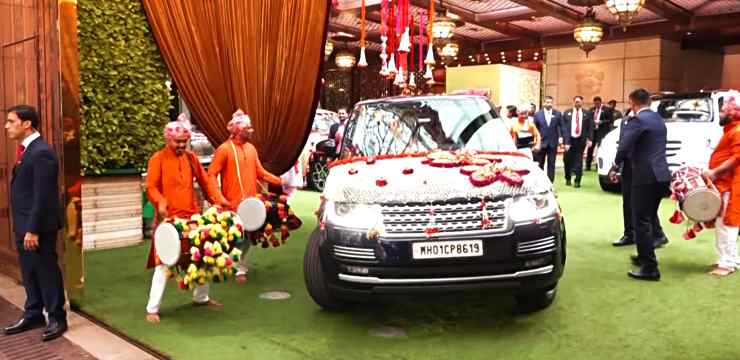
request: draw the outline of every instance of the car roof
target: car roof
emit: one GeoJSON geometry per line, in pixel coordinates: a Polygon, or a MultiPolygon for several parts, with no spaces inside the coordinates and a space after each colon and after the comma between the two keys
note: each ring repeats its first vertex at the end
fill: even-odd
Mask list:
{"type": "Polygon", "coordinates": [[[424,100],[452,99],[457,99],[474,98],[486,100],[490,100],[487,97],[480,95],[460,94],[462,95],[434,95],[412,96],[399,96],[375,99],[365,100],[357,103],[356,105],[364,105],[383,102],[388,103],[403,103],[424,100]]]}
{"type": "Polygon", "coordinates": [[[654,100],[665,99],[686,99],[703,98],[713,96],[711,95],[727,92],[728,90],[720,89],[722,90],[695,91],[697,92],[662,92],[654,94],[651,98],[654,100]]]}

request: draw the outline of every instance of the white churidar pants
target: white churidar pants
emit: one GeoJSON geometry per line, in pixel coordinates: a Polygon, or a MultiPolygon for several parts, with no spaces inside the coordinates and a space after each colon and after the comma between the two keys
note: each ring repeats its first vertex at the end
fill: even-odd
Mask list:
{"type": "Polygon", "coordinates": [[[737,249],[737,237],[739,232],[739,228],[724,224],[724,218],[730,194],[729,192],[722,193],[723,203],[723,210],[721,216],[716,219],[715,226],[716,226],[715,233],[716,242],[715,243],[716,250],[719,258],[717,262],[718,266],[727,269],[735,269],[740,262],[737,249]]]}
{"type": "Polygon", "coordinates": [[[241,275],[245,275],[248,273],[247,256],[248,252],[250,248],[251,244],[250,240],[245,236],[244,240],[239,249],[242,251],[241,257],[237,265],[237,269],[236,274],[237,276],[241,275]]]}
{"type": "MultiPolygon", "coordinates": [[[[148,314],[158,314],[167,283],[167,275],[166,266],[162,265],[155,266],[150,292],[149,299],[146,309],[148,314]]],[[[209,283],[207,282],[203,285],[196,286],[193,291],[193,302],[201,304],[209,301],[209,283]]]]}

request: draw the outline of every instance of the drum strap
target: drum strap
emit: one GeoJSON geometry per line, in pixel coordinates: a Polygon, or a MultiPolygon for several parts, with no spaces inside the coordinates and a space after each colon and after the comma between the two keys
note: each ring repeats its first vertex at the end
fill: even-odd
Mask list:
{"type": "Polygon", "coordinates": [[[233,139],[230,143],[234,156],[235,162],[235,166],[237,174],[237,178],[239,183],[241,194],[241,198],[243,201],[244,197],[244,191],[243,184],[240,172],[239,160],[238,155],[235,144],[234,145],[233,139]]]}

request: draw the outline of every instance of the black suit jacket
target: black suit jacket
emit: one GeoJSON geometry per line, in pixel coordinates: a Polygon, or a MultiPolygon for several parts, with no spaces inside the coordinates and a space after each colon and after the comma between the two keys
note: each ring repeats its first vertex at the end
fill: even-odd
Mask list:
{"type": "Polygon", "coordinates": [[[29,144],[22,157],[22,162],[14,167],[11,183],[11,203],[14,232],[17,239],[22,239],[27,232],[38,234],[57,231],[61,227],[60,198],[58,182],[59,161],[54,152],[42,138],[37,138],[29,144]]]}
{"type": "MultiPolygon", "coordinates": [[[[581,120],[582,124],[581,135],[578,139],[585,143],[585,140],[593,140],[594,128],[593,118],[593,114],[587,109],[582,108],[583,119],[581,120]]],[[[565,143],[570,145],[573,139],[570,139],[571,132],[571,124],[573,120],[574,108],[566,110],[563,114],[563,119],[568,136],[565,143]]]]}
{"type": "Polygon", "coordinates": [[[628,158],[632,171],[632,186],[646,185],[658,182],[669,182],[671,178],[666,156],[667,132],[664,120],[652,110],[646,110],[641,112],[634,118],[622,125],[619,144],[615,160],[615,165],[620,165],[628,158]]]}
{"type": "Polygon", "coordinates": [[[589,109],[594,120],[594,124],[597,130],[605,133],[612,129],[614,120],[613,115],[614,117],[613,111],[610,107],[602,105],[601,109],[600,120],[600,124],[598,125],[595,124],[596,108],[589,109]]]}
{"type": "Polygon", "coordinates": [[[541,136],[541,144],[542,148],[556,148],[559,144],[559,138],[562,137],[567,144],[566,138],[569,137],[569,133],[566,129],[562,114],[558,111],[552,108],[552,114],[550,123],[548,127],[544,110],[541,110],[535,113],[534,118],[534,122],[541,136]]]}

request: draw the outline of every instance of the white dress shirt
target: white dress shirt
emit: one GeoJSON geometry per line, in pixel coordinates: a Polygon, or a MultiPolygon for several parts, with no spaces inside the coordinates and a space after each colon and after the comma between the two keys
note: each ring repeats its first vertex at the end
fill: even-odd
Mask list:
{"type": "Polygon", "coordinates": [[[25,149],[27,149],[30,144],[35,140],[40,137],[40,133],[38,131],[34,131],[34,132],[23,140],[21,144],[24,148],[25,149]]]}
{"type": "Polygon", "coordinates": [[[583,113],[582,109],[578,109],[574,108],[572,113],[571,116],[571,138],[580,138],[580,137],[583,133],[583,113]],[[576,134],[576,131],[577,123],[576,119],[578,119],[580,133],[576,134]]]}
{"type": "Polygon", "coordinates": [[[552,109],[544,109],[544,114],[546,122],[546,124],[549,128],[551,122],[552,114],[552,109]]]}

